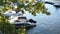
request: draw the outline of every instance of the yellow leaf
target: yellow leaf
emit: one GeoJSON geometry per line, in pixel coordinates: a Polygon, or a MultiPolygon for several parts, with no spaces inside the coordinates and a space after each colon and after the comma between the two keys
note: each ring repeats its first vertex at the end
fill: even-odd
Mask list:
{"type": "Polygon", "coordinates": [[[24,34],[26,33],[22,33],[20,34],[24,34]]]}
{"type": "Polygon", "coordinates": [[[0,16],[0,20],[2,17],[3,16],[0,16]]]}
{"type": "Polygon", "coordinates": [[[8,2],[8,0],[5,1],[8,2]]]}
{"type": "Polygon", "coordinates": [[[1,19],[0,22],[2,21],[1,19]]]}
{"type": "Polygon", "coordinates": [[[26,30],[25,28],[24,30],[26,30]]]}
{"type": "Polygon", "coordinates": [[[8,19],[5,20],[8,21],[8,19]]]}

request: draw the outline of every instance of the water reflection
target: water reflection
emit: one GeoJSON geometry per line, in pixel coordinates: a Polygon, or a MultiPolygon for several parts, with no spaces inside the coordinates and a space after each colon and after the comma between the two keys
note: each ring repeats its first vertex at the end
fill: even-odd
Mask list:
{"type": "Polygon", "coordinates": [[[45,7],[49,9],[48,10],[51,14],[52,15],[47,15],[43,14],[39,13],[41,14],[37,14],[37,16],[34,16],[30,14],[27,12],[25,12],[27,13],[23,15],[26,16],[29,20],[31,18],[37,21],[37,26],[27,31],[27,34],[60,34],[60,8],[56,8],[52,5],[48,4],[44,5],[47,6],[45,7]]]}

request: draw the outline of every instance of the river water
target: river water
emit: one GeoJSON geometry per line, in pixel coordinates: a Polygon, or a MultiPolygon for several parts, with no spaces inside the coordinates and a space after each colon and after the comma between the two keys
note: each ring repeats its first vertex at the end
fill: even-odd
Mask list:
{"type": "Polygon", "coordinates": [[[23,15],[26,16],[29,20],[31,18],[37,21],[36,25],[38,25],[36,27],[32,28],[27,31],[27,34],[60,34],[60,8],[57,8],[52,5],[48,4],[45,4],[46,8],[48,8],[48,10],[51,14],[52,15],[47,15],[43,14],[39,13],[41,14],[37,14],[37,16],[34,16],[30,14],[27,12],[25,12],[27,13],[23,15]]]}

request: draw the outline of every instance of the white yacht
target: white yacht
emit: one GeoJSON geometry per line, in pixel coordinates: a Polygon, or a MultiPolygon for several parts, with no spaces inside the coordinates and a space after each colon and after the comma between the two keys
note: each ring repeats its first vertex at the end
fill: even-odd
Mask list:
{"type": "Polygon", "coordinates": [[[9,21],[10,23],[15,25],[17,28],[25,26],[27,27],[34,26],[36,25],[36,21],[35,21],[31,19],[27,20],[27,18],[23,16],[20,12],[16,13],[16,11],[9,10],[8,12],[7,10],[4,14],[8,16],[9,16],[9,21]]]}

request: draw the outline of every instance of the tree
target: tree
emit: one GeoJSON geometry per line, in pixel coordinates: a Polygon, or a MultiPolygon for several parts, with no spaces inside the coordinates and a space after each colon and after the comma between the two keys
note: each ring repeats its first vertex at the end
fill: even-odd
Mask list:
{"type": "Polygon", "coordinates": [[[36,16],[36,13],[41,13],[45,14],[50,15],[49,11],[48,13],[47,10],[45,7],[43,2],[40,2],[36,0],[0,0],[0,27],[1,31],[5,34],[21,34],[21,31],[23,31],[22,34],[25,34],[26,29],[24,28],[20,29],[16,29],[14,25],[10,24],[8,20],[8,16],[7,16],[3,14],[1,14],[8,10],[13,9],[11,10],[19,11],[23,14],[27,11],[33,15],[36,16]]]}
{"type": "Polygon", "coordinates": [[[20,12],[24,14],[25,11],[27,11],[33,15],[34,15],[35,17],[36,13],[41,13],[45,14],[50,15],[49,11],[48,13],[47,10],[45,7],[43,2],[40,2],[36,0],[0,0],[0,6],[2,6],[2,9],[0,11],[4,12],[10,9],[11,9],[18,11],[22,11],[20,12]]]}

